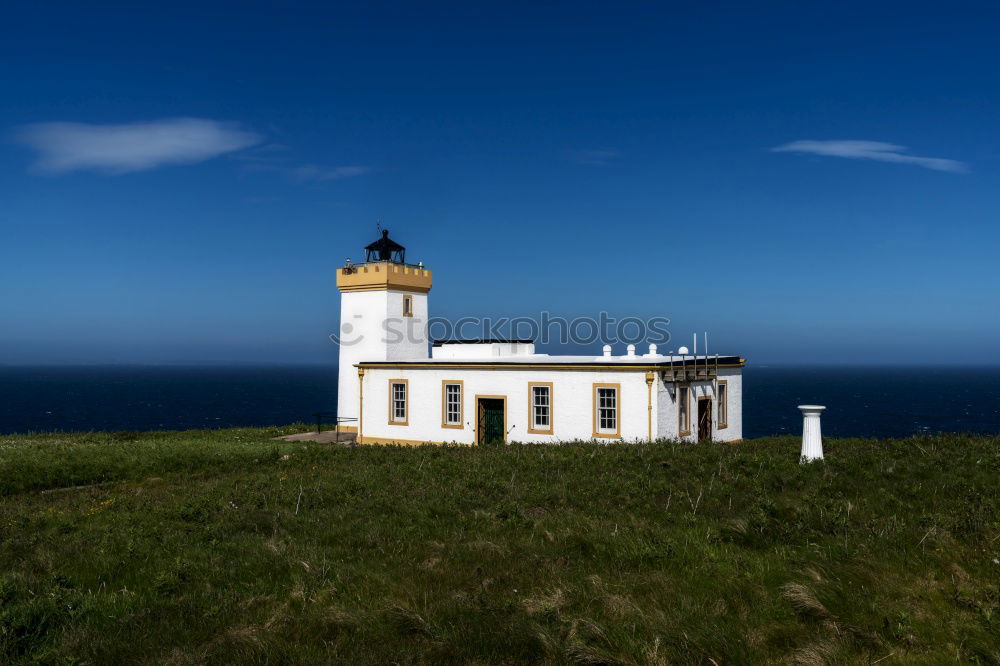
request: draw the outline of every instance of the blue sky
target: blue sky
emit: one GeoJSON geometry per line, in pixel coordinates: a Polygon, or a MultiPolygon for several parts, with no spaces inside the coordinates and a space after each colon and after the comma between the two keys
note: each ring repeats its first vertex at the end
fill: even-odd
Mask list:
{"type": "Polygon", "coordinates": [[[0,33],[0,227],[5,251],[0,273],[0,362],[332,361],[339,308],[333,270],[376,236],[376,218],[435,272],[432,315],[479,315],[666,316],[677,340],[707,329],[716,351],[742,354],[757,363],[913,363],[927,359],[966,364],[1000,359],[1000,308],[996,308],[1000,154],[1000,10],[990,3],[771,3],[766,9],[741,3],[354,3],[137,3],[106,5],[8,3],[0,33]]]}

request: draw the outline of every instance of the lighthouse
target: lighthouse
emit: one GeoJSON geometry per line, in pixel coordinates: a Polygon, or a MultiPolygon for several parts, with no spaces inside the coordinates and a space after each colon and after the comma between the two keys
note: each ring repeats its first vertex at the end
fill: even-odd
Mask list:
{"type": "MultiPolygon", "coordinates": [[[[357,364],[363,361],[415,361],[429,358],[429,342],[427,337],[428,295],[432,285],[432,273],[421,265],[406,264],[406,248],[391,239],[388,230],[382,230],[381,237],[365,247],[365,262],[355,264],[349,263],[336,271],[336,283],[341,296],[340,340],[337,419],[352,419],[349,424],[359,417],[359,381],[357,364]]],[[[341,430],[352,431],[354,427],[349,425],[341,430]]]]}
{"type": "Polygon", "coordinates": [[[687,441],[736,441],[742,438],[742,370],[746,360],[736,355],[691,354],[684,348],[666,353],[653,341],[645,354],[629,343],[618,356],[611,345],[605,345],[600,354],[552,355],[536,351],[534,340],[505,338],[448,338],[431,342],[428,338],[428,295],[432,285],[432,273],[421,264],[407,264],[406,249],[383,231],[380,238],[366,247],[363,263],[348,263],[336,271],[341,300],[341,319],[338,416],[352,425],[341,429],[355,432],[357,444],[399,444],[448,443],[495,446],[512,441],[542,443],[588,440],[652,441],[660,438],[687,441]]]}

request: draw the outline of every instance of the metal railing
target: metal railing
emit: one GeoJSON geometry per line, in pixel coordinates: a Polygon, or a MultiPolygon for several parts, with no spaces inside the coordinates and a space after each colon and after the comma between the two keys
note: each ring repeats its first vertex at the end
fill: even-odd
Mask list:
{"type": "Polygon", "coordinates": [[[355,263],[345,264],[342,268],[344,274],[351,274],[356,272],[359,268],[368,266],[384,264],[402,266],[406,268],[421,270],[426,270],[426,267],[421,264],[413,264],[396,262],[385,260],[380,261],[360,262],[355,263]]]}
{"type": "Polygon", "coordinates": [[[324,422],[328,424],[333,423],[335,426],[335,441],[339,441],[340,432],[339,427],[341,423],[357,421],[357,418],[349,417],[340,417],[336,416],[336,412],[326,411],[322,411],[311,414],[316,420],[317,430],[317,434],[321,433],[324,422]]]}
{"type": "Polygon", "coordinates": [[[659,371],[664,382],[685,382],[718,379],[718,356],[694,356],[689,363],[686,355],[682,357],[680,365],[672,365],[659,371]]]}

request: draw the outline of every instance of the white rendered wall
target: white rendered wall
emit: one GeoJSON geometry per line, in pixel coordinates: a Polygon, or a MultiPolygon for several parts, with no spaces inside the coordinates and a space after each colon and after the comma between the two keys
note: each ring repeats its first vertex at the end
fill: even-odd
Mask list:
{"type": "Polygon", "coordinates": [[[655,385],[656,417],[656,439],[679,439],[685,441],[697,442],[697,402],[699,397],[711,397],[713,401],[712,410],[712,439],[718,441],[732,441],[742,439],[742,377],[740,368],[720,368],[718,377],[719,381],[726,381],[728,396],[728,410],[727,427],[718,429],[718,406],[712,382],[704,381],[690,383],[689,400],[690,434],[683,437],[679,436],[679,406],[677,402],[679,393],[673,383],[663,383],[658,377],[655,385]]]}
{"type": "Polygon", "coordinates": [[[358,414],[358,374],[354,364],[364,361],[417,360],[428,358],[427,322],[428,312],[427,294],[387,290],[348,292],[341,294],[341,341],[339,354],[338,417],[356,418],[358,414]],[[403,295],[412,297],[413,317],[403,317],[403,295]]]}
{"type": "Polygon", "coordinates": [[[508,441],[545,443],[593,439],[593,383],[620,383],[620,438],[627,441],[646,440],[648,436],[648,392],[644,371],[569,371],[537,369],[416,369],[366,368],[364,380],[364,408],[363,437],[386,441],[394,440],[475,443],[475,396],[506,396],[508,441]],[[544,435],[528,433],[529,382],[552,382],[553,435],[544,435]],[[442,380],[459,380],[463,381],[463,429],[442,428],[442,380]],[[409,388],[408,425],[388,425],[388,388],[390,379],[407,379],[409,388]]]}
{"type": "Polygon", "coordinates": [[[738,368],[719,369],[719,380],[726,380],[729,394],[728,427],[715,433],[715,439],[723,441],[731,441],[743,439],[742,428],[742,407],[743,403],[742,388],[742,370],[738,368]]]}

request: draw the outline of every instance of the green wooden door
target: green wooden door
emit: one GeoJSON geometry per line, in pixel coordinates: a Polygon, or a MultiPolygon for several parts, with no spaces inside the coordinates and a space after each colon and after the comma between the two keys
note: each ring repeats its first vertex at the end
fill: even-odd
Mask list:
{"type": "Polygon", "coordinates": [[[499,445],[505,442],[505,407],[503,399],[494,399],[480,398],[478,408],[478,443],[485,445],[499,445]]]}

